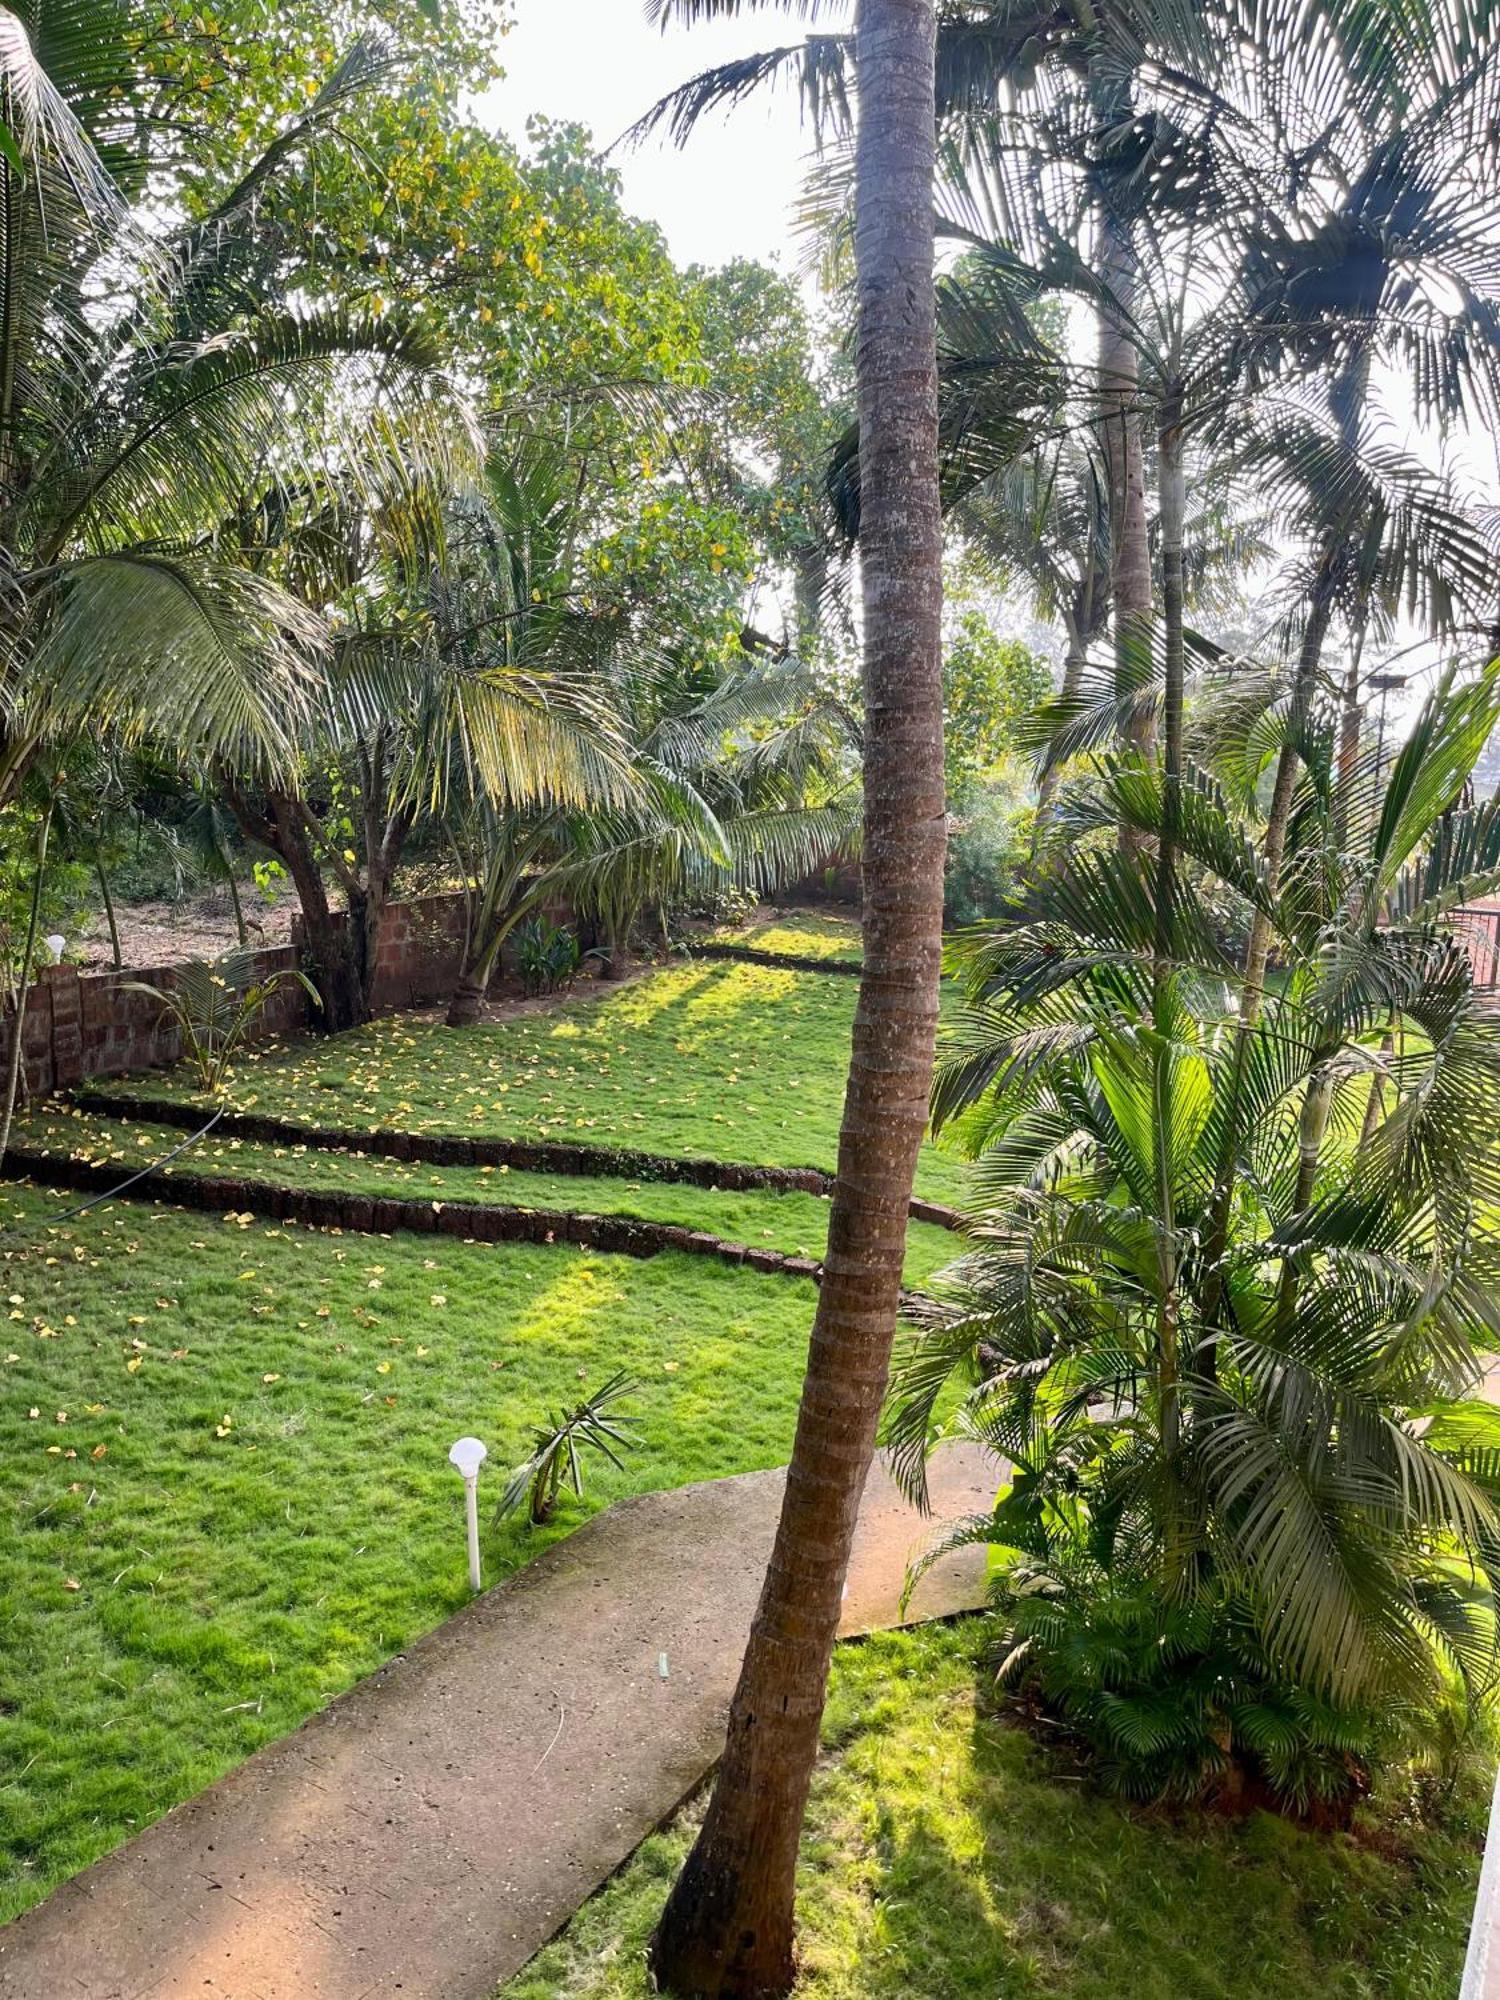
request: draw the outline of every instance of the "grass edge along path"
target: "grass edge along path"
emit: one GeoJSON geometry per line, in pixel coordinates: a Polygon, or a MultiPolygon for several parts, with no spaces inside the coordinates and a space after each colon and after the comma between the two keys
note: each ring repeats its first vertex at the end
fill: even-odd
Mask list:
{"type": "MultiPolygon", "coordinates": [[[[699,1783],[722,1748],[725,1717],[779,1514],[785,1472],[772,1470],[625,1499],[464,1609],[286,1737],[0,1933],[0,2000],[114,2000],[212,1992],[240,2000],[361,2000],[399,1991],[419,2000],[488,2000],[699,1783]]],[[[910,1605],[902,1597],[908,1553],[923,1528],[887,1474],[876,1470],[862,1501],[841,1625],[847,1633],[970,1609],[985,1599],[983,1551],[958,1549],[924,1576],[910,1605]]],[[[934,1514],[950,1525],[990,1500],[999,1468],[980,1446],[950,1451],[934,1472],[934,1514]]]]}
{"type": "Polygon", "coordinates": [[[125,1201],[59,1225],[47,1195],[15,1182],[5,1189],[8,1348],[0,1363],[0,1910],[14,1911],[301,1720],[465,1602],[462,1495],[446,1449],[466,1432],[486,1439],[494,1471],[480,1497],[486,1576],[507,1572],[616,1498],[783,1464],[792,1433],[814,1287],[689,1255],[639,1261],[565,1245],[470,1244],[439,1236],[361,1237],[125,1201]],[[592,1465],[582,1501],[568,1495],[545,1530],[494,1516],[505,1469],[523,1457],[536,1421],[624,1368],[635,1384],[627,1410],[641,1443],[620,1466],[592,1465]]]}
{"type": "MultiPolygon", "coordinates": [[[[1064,1745],[1043,1745],[995,1708],[991,1626],[977,1617],[839,1646],[799,1869],[800,2000],[1118,2000],[1229,2000],[1237,1994],[1307,2000],[1449,2000],[1458,1989],[1489,1792],[1478,1771],[1463,1770],[1447,1800],[1419,1819],[1400,1786],[1365,1809],[1358,1837],[1308,1832],[1262,1812],[1238,1822],[1187,1811],[1128,1807],[1090,1788],[1064,1745]]],[[[496,2000],[648,2000],[644,1947],[707,1803],[702,1793],[652,1836],[533,1961],[501,1989],[496,2000]]]]}

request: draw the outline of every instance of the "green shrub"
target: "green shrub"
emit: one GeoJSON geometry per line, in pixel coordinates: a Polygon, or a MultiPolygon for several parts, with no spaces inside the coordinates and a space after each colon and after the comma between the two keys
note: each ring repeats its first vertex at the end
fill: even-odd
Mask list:
{"type": "Polygon", "coordinates": [[[537,917],[520,926],[515,934],[515,952],[517,971],[525,991],[529,995],[552,993],[570,985],[579,967],[581,956],[579,941],[571,930],[537,917]]]}
{"type": "Polygon", "coordinates": [[[1004,1641],[999,1680],[1063,1720],[1091,1748],[1093,1774],[1107,1788],[1141,1801],[1211,1802],[1233,1810],[1267,1805],[1305,1817],[1342,1822],[1369,1789],[1372,1770],[1422,1741],[1427,1717],[1415,1706],[1393,1700],[1340,1702],[1297,1683],[1265,1651],[1251,1607],[1221,1589],[1202,1590],[1184,1601],[1166,1601],[1148,1579],[1108,1572],[1078,1549],[1044,1566],[1022,1561],[1009,1572],[1003,1587],[1004,1641]]]}

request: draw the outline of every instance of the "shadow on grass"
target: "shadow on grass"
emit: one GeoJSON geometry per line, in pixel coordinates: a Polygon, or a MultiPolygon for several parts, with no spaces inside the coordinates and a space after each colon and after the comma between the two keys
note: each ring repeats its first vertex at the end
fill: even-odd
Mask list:
{"type": "MultiPolygon", "coordinates": [[[[1380,1844],[1305,1833],[1265,1814],[1234,1824],[1201,1815],[1134,1811],[1092,1791],[1068,1755],[1047,1750],[995,1708],[981,1623],[973,1621],[841,1647],[831,1688],[826,1755],[814,1787],[799,1876],[800,2000],[1260,2000],[1449,2000],[1457,1985],[1477,1858],[1476,1821],[1458,1812],[1451,1827],[1389,1826],[1380,1844]]],[[[645,2000],[644,1946],[693,1832],[701,1802],[643,1848],[506,1992],[506,2000],[645,2000]]]]}

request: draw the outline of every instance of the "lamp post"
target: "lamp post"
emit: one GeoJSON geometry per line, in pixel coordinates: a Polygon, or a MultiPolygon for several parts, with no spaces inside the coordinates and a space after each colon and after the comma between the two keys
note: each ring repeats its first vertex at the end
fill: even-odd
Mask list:
{"type": "Polygon", "coordinates": [[[483,1442],[474,1437],[463,1437],[454,1443],[449,1452],[449,1460],[462,1475],[465,1488],[469,1580],[471,1591],[477,1592],[482,1588],[478,1531],[477,1482],[480,1468],[487,1456],[487,1448],[483,1442]]]}

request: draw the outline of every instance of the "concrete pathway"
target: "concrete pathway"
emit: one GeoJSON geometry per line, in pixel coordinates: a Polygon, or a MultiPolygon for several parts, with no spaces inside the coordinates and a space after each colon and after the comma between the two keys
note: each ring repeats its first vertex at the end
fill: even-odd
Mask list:
{"type": "MultiPolygon", "coordinates": [[[[720,1752],[728,1704],[772,1539],[784,1475],[772,1471],[637,1498],[610,1508],[315,1717],[0,1930],[0,2000],[487,2000],[702,1779],[720,1752]]],[[[847,1635],[896,1624],[906,1559],[930,1534],[877,1467],[869,1483],[846,1600],[847,1635]]],[[[934,1465],[933,1506],[938,1522],[989,1509],[998,1479],[995,1463],[973,1447],[956,1447],[934,1465]]],[[[933,1570],[917,1590],[913,1620],[971,1608],[984,1601],[983,1550],[964,1550],[933,1570]]]]}

